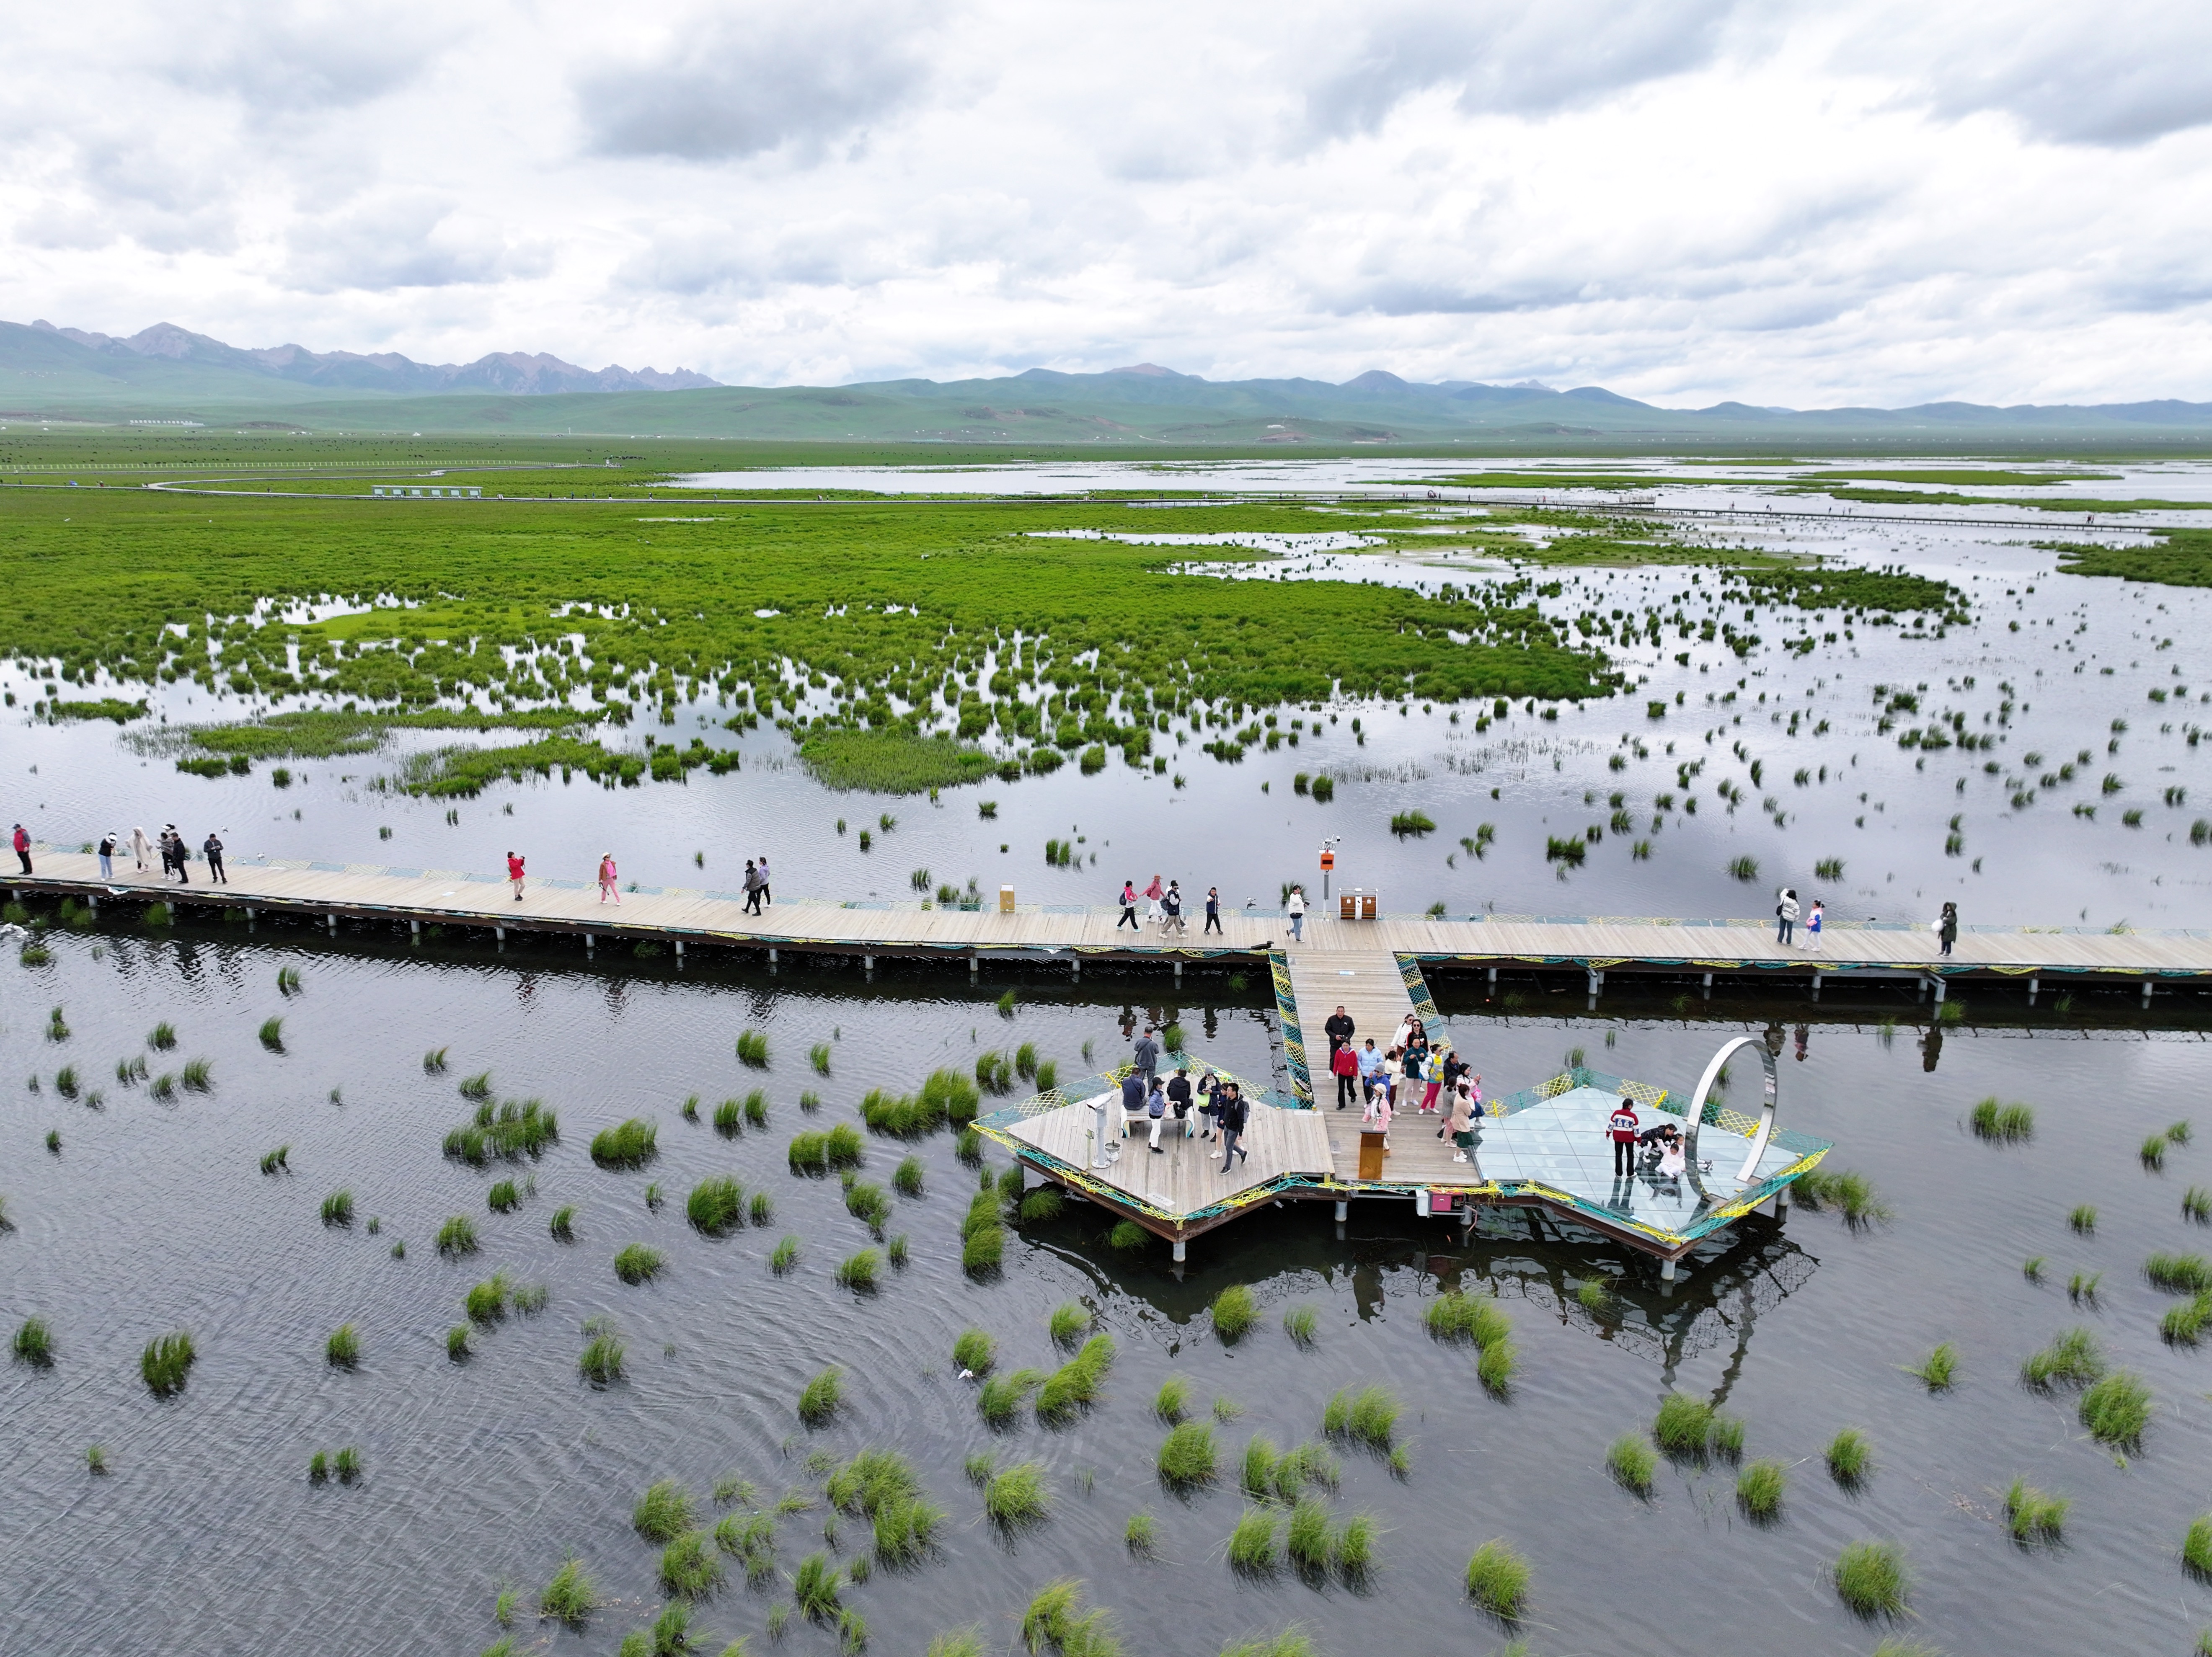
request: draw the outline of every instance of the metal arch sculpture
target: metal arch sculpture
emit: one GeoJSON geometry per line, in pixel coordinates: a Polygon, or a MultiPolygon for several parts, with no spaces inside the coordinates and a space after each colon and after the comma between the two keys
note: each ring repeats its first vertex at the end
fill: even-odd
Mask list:
{"type": "Polygon", "coordinates": [[[1753,1137],[1750,1149],[1736,1179],[1740,1185],[1750,1183],[1773,1132],[1779,1081],[1775,1053],[1763,1037],[1746,1036],[1734,1037],[1718,1049],[1702,1074],[1687,1112],[1686,1156],[1690,1167],[1696,1167],[1698,1138],[1706,1103],[1711,1087],[1736,1051],[1748,1047],[1758,1049],[1763,1065],[1763,1100],[1759,1124],[1753,1137]]]}

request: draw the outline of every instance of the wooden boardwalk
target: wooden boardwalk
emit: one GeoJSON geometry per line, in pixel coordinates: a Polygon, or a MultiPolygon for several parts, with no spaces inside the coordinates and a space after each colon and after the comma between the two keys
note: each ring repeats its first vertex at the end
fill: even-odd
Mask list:
{"type": "Polygon", "coordinates": [[[1119,1093],[1103,1096],[1111,1164],[1100,1168],[1093,1159],[1096,1111],[1088,1099],[1029,1118],[1009,1131],[1016,1138],[1131,1199],[1176,1217],[1188,1217],[1288,1174],[1326,1174],[1331,1167],[1330,1142],[1315,1113],[1252,1102],[1241,1156],[1232,1171],[1224,1172],[1222,1140],[1183,1137],[1171,1114],[1164,1120],[1160,1153],[1152,1153],[1145,1131],[1122,1139],[1119,1093]]]}
{"type": "Polygon", "coordinates": [[[305,915],[336,930],[345,921],[419,929],[431,924],[566,934],[589,946],[645,940],[746,949],[914,956],[1066,959],[1078,970],[1084,956],[1155,962],[1180,972],[1183,962],[1281,949],[1288,958],[1307,1035],[1325,1059],[1320,1027],[1336,1001],[1376,991],[1376,1024],[1354,1013],[1363,1035],[1388,1023],[1389,974],[1378,963],[1407,954],[1427,966],[1578,973],[1595,995],[1610,974],[1726,975],[1817,983],[1855,976],[1923,979],[1937,989],[1950,978],[2066,979],[2141,986],[2146,998],[2158,983],[2212,985],[2212,932],[2114,933],[2068,929],[1966,932],[1948,957],[1926,926],[1832,923],[1818,950],[1778,947],[1769,922],[1604,918],[1455,920],[1393,915],[1367,923],[1309,916],[1303,944],[1291,944],[1286,923],[1276,914],[1227,913],[1221,934],[1135,932],[1117,925],[1117,910],[1022,905],[1013,912],[923,907],[919,902],[849,903],[786,896],[754,916],[736,894],[676,887],[623,891],[621,904],[603,903],[589,883],[532,878],[520,903],[496,875],[295,860],[236,860],[228,886],[180,885],[119,863],[114,880],[101,880],[93,856],[36,847],[36,873],[4,878],[11,891],[138,903],[157,901],[305,915]]]}

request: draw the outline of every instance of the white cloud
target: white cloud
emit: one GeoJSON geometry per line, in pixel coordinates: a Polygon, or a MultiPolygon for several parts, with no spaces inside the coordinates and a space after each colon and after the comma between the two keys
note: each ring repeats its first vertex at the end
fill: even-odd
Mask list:
{"type": "Polygon", "coordinates": [[[2123,0],[2095,11],[2004,0],[1965,13],[1893,1],[1371,0],[1369,4],[1130,0],[1113,8],[721,3],[651,13],[564,0],[492,0],[460,12],[405,0],[175,9],[120,0],[98,20],[115,50],[87,52],[81,14],[24,14],[0,105],[0,313],[128,334],[159,318],[240,343],[300,343],[465,361],[494,349],[698,367],[736,384],[1109,367],[1144,357],[1212,376],[1541,379],[1685,403],[1904,403],[2206,397],[2212,371],[2212,231],[2203,211],[2212,143],[2212,14],[2169,0],[2123,0]]]}

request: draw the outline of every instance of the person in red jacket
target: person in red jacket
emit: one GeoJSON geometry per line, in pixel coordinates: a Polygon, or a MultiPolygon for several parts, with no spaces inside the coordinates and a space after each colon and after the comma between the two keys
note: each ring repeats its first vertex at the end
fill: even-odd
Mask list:
{"type": "Polygon", "coordinates": [[[33,873],[30,852],[31,840],[24,826],[19,822],[14,825],[12,839],[13,847],[21,862],[22,873],[27,875],[33,873]]]}
{"type": "Polygon", "coordinates": [[[507,877],[513,887],[515,901],[522,901],[524,898],[525,859],[511,851],[507,854],[507,877]]]}
{"type": "Polygon", "coordinates": [[[1633,1174],[1639,1121],[1630,1098],[1622,1096],[1611,1115],[1606,1132],[1613,1144],[1613,1174],[1616,1178],[1633,1174]]]}

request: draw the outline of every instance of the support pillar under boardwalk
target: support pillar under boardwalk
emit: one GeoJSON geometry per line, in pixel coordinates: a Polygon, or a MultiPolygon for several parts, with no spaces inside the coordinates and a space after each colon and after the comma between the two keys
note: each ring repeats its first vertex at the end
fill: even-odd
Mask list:
{"type": "MultiPolygon", "coordinates": [[[[419,943],[421,937],[421,921],[416,918],[410,920],[410,943],[419,943]]],[[[252,911],[248,910],[250,930],[252,924],[252,911]]],[[[589,935],[586,935],[587,950],[589,946],[589,935]]]]}
{"type": "Polygon", "coordinates": [[[1186,1240],[1179,1237],[1172,1241],[1172,1259],[1176,1264],[1183,1264],[1186,1259],[1186,1240]]]}
{"type": "Polygon", "coordinates": [[[1348,1218],[1349,1200],[1337,1200],[1334,1205],[1334,1220],[1339,1223],[1345,1223],[1348,1218]]]}

